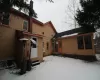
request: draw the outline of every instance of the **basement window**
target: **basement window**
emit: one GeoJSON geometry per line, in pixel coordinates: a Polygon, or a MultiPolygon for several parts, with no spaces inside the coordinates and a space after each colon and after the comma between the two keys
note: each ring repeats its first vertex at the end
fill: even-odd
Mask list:
{"type": "Polygon", "coordinates": [[[84,49],[83,37],[84,36],[81,36],[77,37],[78,49],[84,49]]]}
{"type": "Polygon", "coordinates": [[[85,45],[85,49],[92,49],[92,43],[91,36],[89,34],[88,36],[84,36],[85,45]]]}

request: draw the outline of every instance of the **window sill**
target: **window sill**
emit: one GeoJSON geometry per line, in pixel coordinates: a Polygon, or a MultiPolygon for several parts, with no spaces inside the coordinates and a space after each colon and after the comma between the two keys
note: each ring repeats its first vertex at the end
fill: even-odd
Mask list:
{"type": "Polygon", "coordinates": [[[23,30],[23,32],[28,32],[28,30],[23,30]]]}

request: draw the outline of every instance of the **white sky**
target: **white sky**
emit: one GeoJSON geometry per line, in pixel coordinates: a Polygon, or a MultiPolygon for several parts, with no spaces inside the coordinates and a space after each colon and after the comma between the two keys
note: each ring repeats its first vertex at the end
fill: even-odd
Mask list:
{"type": "MultiPolygon", "coordinates": [[[[44,23],[49,21],[53,21],[52,22],[54,25],[58,33],[59,32],[60,32],[68,30],[74,28],[74,26],[70,25],[66,23],[65,23],[67,19],[68,22],[68,19],[69,21],[68,16],[66,20],[66,15],[65,11],[67,11],[67,7],[69,3],[69,0],[53,0],[54,2],[55,3],[46,2],[46,0],[32,0],[34,1],[34,5],[33,6],[35,10],[38,15],[38,18],[36,18],[44,23]]],[[[73,21],[70,22],[73,24],[73,21]]]]}

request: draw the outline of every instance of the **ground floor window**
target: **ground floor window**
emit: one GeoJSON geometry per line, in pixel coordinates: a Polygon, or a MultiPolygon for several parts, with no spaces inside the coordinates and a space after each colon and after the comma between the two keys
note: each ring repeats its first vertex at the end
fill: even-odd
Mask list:
{"type": "Polygon", "coordinates": [[[88,36],[84,36],[85,48],[86,49],[92,49],[92,43],[91,36],[89,34],[88,36]]]}
{"type": "Polygon", "coordinates": [[[44,49],[44,42],[42,44],[44,49]]]}
{"type": "Polygon", "coordinates": [[[49,48],[49,43],[47,41],[47,51],[49,48]]]}
{"type": "Polygon", "coordinates": [[[59,41],[59,48],[62,48],[62,43],[63,42],[59,41]]]}
{"type": "Polygon", "coordinates": [[[91,35],[86,35],[88,36],[81,36],[77,37],[78,49],[85,49],[83,48],[88,49],[92,49],[92,42],[91,35]]]}
{"type": "Polygon", "coordinates": [[[32,48],[36,48],[37,46],[36,42],[37,44],[37,39],[36,38],[32,38],[33,42],[31,42],[31,46],[32,48]]]}
{"type": "Polygon", "coordinates": [[[84,49],[83,37],[84,36],[81,36],[77,37],[78,49],[84,49]]]}

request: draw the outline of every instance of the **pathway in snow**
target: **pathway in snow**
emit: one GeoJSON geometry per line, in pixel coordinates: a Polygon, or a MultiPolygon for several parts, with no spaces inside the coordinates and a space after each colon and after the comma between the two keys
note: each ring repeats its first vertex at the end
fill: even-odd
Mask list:
{"type": "Polygon", "coordinates": [[[9,70],[6,70],[0,71],[0,80],[100,80],[100,63],[94,62],[88,63],[90,62],[86,62],[79,60],[69,58],[65,58],[53,56],[49,56],[44,58],[45,61],[39,65],[33,68],[32,71],[28,72],[25,74],[21,76],[13,74],[11,74],[10,75],[9,70]]]}

